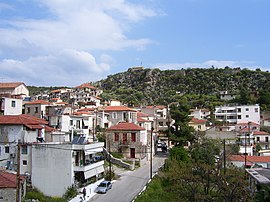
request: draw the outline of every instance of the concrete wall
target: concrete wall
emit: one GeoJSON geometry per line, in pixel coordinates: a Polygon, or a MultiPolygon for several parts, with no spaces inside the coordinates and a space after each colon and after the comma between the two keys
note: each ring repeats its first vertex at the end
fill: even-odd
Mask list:
{"type": "Polygon", "coordinates": [[[65,144],[62,145],[60,144],[55,145],[51,144],[38,144],[33,146],[32,151],[32,185],[37,188],[46,195],[51,196],[61,196],[64,194],[68,187],[72,186],[74,182],[74,177],[72,163],[72,152],[71,145],[65,144]]]}
{"type": "Polygon", "coordinates": [[[16,189],[14,188],[1,188],[0,191],[0,201],[3,202],[15,202],[16,200],[16,189]]]}

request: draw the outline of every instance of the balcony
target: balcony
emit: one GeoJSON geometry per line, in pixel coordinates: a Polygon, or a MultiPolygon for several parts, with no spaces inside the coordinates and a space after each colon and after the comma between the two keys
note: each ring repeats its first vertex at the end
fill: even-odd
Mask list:
{"type": "Polygon", "coordinates": [[[119,146],[125,147],[129,147],[131,143],[130,141],[126,140],[127,141],[124,140],[119,142],[119,146]]]}
{"type": "Polygon", "coordinates": [[[78,165],[74,165],[73,168],[75,172],[85,172],[90,170],[95,169],[104,165],[104,160],[99,161],[94,163],[86,163],[80,166],[78,165]]]}

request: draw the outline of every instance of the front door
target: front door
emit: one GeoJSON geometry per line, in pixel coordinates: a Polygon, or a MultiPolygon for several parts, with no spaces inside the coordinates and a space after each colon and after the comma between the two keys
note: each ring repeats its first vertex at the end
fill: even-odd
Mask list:
{"type": "Polygon", "coordinates": [[[135,148],[130,148],[130,158],[135,158],[135,148]]]}

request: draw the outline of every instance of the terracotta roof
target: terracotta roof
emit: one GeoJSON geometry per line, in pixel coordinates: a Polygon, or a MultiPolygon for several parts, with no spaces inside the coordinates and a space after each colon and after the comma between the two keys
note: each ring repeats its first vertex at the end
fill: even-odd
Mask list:
{"type": "Polygon", "coordinates": [[[159,106],[146,106],[146,108],[150,109],[155,108],[162,109],[167,108],[165,106],[161,105],[159,106]]]}
{"type": "Polygon", "coordinates": [[[199,123],[203,124],[207,122],[206,120],[202,119],[192,118],[190,122],[199,123]]]}
{"type": "Polygon", "coordinates": [[[145,118],[138,117],[137,120],[139,122],[152,122],[152,121],[144,119],[145,118]]]}
{"type": "MultiPolygon", "coordinates": [[[[246,156],[246,160],[249,162],[253,163],[260,162],[270,162],[270,156],[246,156]]],[[[228,155],[228,160],[232,161],[236,161],[243,162],[245,161],[245,156],[243,155],[230,155],[229,157],[228,155]]]]}
{"type": "Polygon", "coordinates": [[[51,103],[47,101],[43,100],[38,100],[34,101],[25,103],[25,105],[33,105],[37,104],[46,105],[50,105],[51,103]]]}
{"type": "Polygon", "coordinates": [[[78,112],[74,112],[73,115],[81,115],[85,114],[86,115],[90,115],[94,113],[87,111],[76,111],[78,112]]]}
{"type": "Polygon", "coordinates": [[[82,84],[78,86],[74,87],[77,88],[86,88],[95,89],[97,88],[87,83],[83,83],[85,84],[82,84]]]}
{"type": "Polygon", "coordinates": [[[119,122],[118,124],[111,127],[106,130],[113,131],[138,131],[145,130],[145,129],[133,123],[123,122],[119,122]]]}
{"type": "Polygon", "coordinates": [[[253,134],[256,135],[268,135],[270,134],[264,131],[254,131],[253,134]]]}
{"type": "Polygon", "coordinates": [[[260,125],[254,122],[240,122],[242,123],[238,123],[235,125],[241,125],[248,126],[249,124],[250,123],[250,125],[260,125]]]}
{"type": "Polygon", "coordinates": [[[43,119],[37,118],[36,117],[24,114],[20,115],[4,115],[0,116],[0,125],[46,125],[48,123],[47,121],[43,119]]]}
{"type": "Polygon", "coordinates": [[[136,110],[129,108],[125,106],[108,106],[103,110],[106,111],[132,111],[136,112],[136,110]]]}
{"type": "Polygon", "coordinates": [[[21,84],[25,84],[22,82],[9,82],[7,83],[0,83],[0,89],[3,88],[15,88],[21,85],[21,84]]]}
{"type": "MultiPolygon", "coordinates": [[[[0,188],[16,188],[17,180],[17,175],[12,173],[1,171],[0,172],[0,188]]],[[[22,182],[25,178],[26,177],[20,176],[20,179],[22,182]]]]}
{"type": "Polygon", "coordinates": [[[137,117],[149,117],[149,115],[145,113],[139,112],[137,112],[137,117]]]}
{"type": "Polygon", "coordinates": [[[56,93],[61,92],[61,89],[56,89],[58,90],[52,90],[51,93],[56,93]]]}
{"type": "Polygon", "coordinates": [[[45,131],[48,132],[52,132],[57,130],[49,126],[45,126],[45,131]]]}

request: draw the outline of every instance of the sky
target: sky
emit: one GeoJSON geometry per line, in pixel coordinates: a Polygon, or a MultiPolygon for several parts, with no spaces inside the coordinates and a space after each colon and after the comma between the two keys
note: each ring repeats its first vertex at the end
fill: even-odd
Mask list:
{"type": "Polygon", "coordinates": [[[94,82],[116,73],[123,72],[132,67],[141,66],[145,68],[173,69],[192,68],[208,68],[212,66],[222,69],[226,66],[253,69],[259,68],[263,71],[270,71],[270,25],[270,0],[265,0],[0,0],[0,82],[13,82],[18,81],[23,82],[27,85],[44,86],[66,86],[73,87],[86,82],[94,82]]]}

